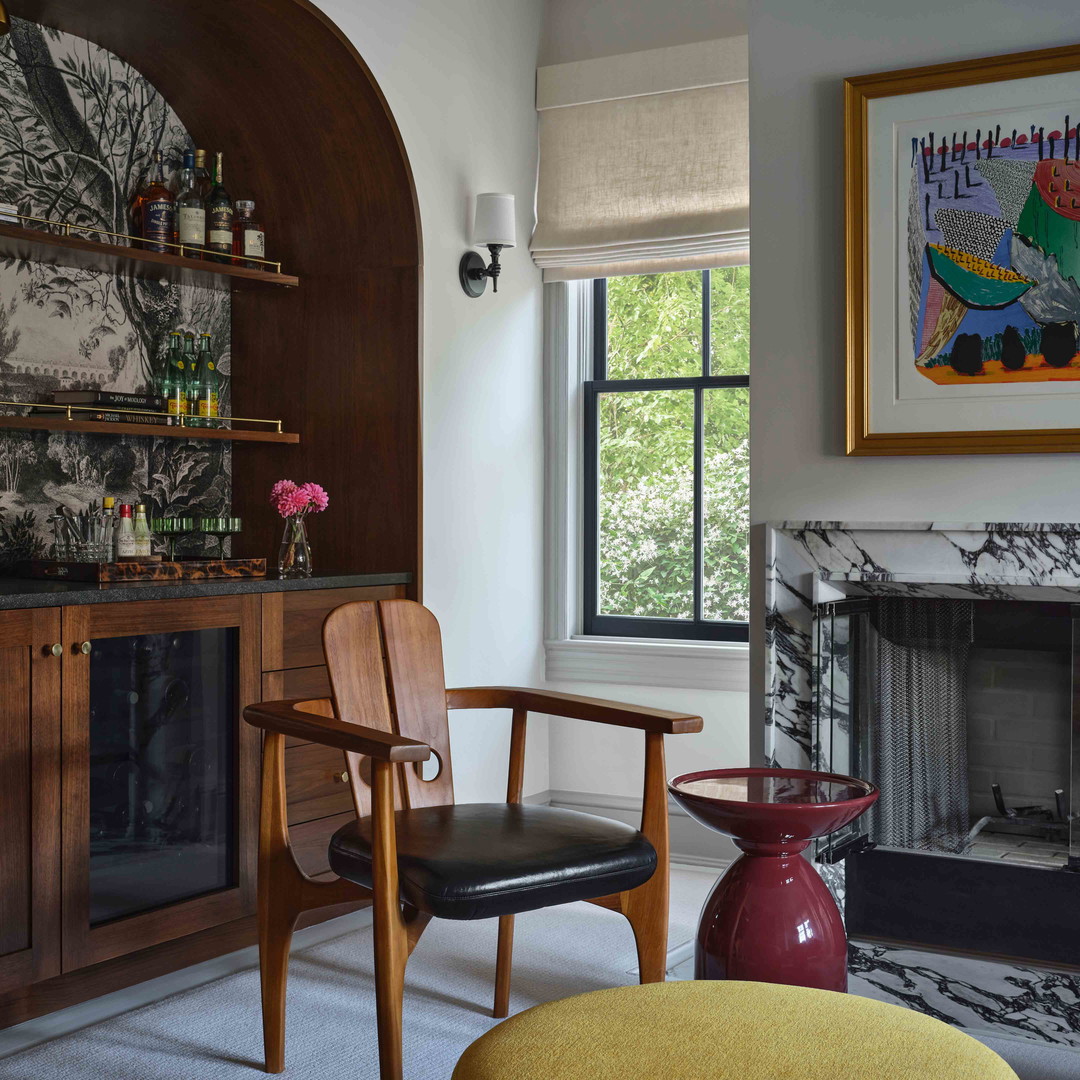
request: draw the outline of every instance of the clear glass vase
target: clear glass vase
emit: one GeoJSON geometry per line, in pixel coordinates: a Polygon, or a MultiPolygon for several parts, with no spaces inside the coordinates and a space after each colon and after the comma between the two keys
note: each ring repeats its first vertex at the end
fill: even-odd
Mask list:
{"type": "Polygon", "coordinates": [[[310,576],[312,572],[311,549],[307,536],[305,519],[298,517],[291,517],[285,519],[285,527],[279,551],[278,564],[278,573],[281,578],[300,578],[310,576]]]}

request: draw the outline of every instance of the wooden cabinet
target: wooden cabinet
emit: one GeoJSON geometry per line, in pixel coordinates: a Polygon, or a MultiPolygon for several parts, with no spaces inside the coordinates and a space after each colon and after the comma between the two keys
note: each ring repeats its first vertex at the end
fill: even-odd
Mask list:
{"type": "Polygon", "coordinates": [[[56,607],[9,612],[0,621],[0,993],[58,974],[60,970],[61,729],[60,718],[61,660],[51,650],[60,640],[60,611],[56,607]]]}
{"type": "MultiPolygon", "coordinates": [[[[241,719],[244,706],[260,700],[330,696],[321,647],[321,623],[342,602],[404,597],[404,584],[144,601],[136,600],[0,612],[0,1028],[254,942],[260,775],[260,733],[241,719]]],[[[299,864],[312,876],[328,874],[327,845],[332,833],[355,817],[342,753],[294,738],[285,749],[290,836],[299,864]]]]}
{"type": "Polygon", "coordinates": [[[237,919],[254,911],[260,735],[242,720],[243,707],[260,699],[260,597],[242,595],[73,607],[63,612],[64,811],[63,816],[63,969],[71,971],[237,919]]]}

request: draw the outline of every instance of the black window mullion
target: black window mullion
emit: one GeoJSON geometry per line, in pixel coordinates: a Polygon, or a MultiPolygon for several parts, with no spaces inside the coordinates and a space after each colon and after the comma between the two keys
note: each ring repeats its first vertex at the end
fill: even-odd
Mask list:
{"type": "Polygon", "coordinates": [[[593,285],[593,378],[599,381],[607,378],[608,340],[607,309],[607,279],[595,279],[593,285]]]}
{"type": "Polygon", "coordinates": [[[711,374],[711,279],[709,270],[703,270],[702,275],[702,374],[707,377],[711,374]]]}
{"type": "Polygon", "coordinates": [[[698,386],[694,391],[694,413],[693,518],[694,541],[693,548],[693,610],[695,623],[701,623],[703,619],[703,528],[704,508],[703,504],[704,436],[704,389],[698,386]]]}

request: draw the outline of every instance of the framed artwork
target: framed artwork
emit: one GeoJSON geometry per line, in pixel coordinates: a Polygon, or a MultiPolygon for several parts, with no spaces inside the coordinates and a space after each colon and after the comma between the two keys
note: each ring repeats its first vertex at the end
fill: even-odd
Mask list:
{"type": "Polygon", "coordinates": [[[847,453],[858,455],[894,455],[1080,451],[1080,45],[858,77],[845,80],[846,217],[848,370],[847,453]]]}

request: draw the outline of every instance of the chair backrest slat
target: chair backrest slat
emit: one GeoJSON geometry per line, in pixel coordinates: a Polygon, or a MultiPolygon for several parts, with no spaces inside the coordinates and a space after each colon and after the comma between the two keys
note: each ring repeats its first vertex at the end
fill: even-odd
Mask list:
{"type": "Polygon", "coordinates": [[[381,618],[391,703],[399,735],[428,743],[437,755],[440,772],[430,780],[424,780],[418,767],[404,766],[406,796],[411,807],[445,805],[454,801],[445,680],[439,623],[434,615],[421,604],[406,600],[377,601],[381,618]]]}
{"type": "MultiPolygon", "coordinates": [[[[396,732],[387,691],[383,648],[376,604],[369,601],[349,603],[334,610],[325,619],[322,632],[323,646],[331,688],[333,713],[340,719],[388,732],[396,732]]],[[[357,816],[370,814],[370,766],[358,754],[345,753],[357,816]]],[[[404,805],[400,790],[396,793],[398,806],[404,805]]]]}

